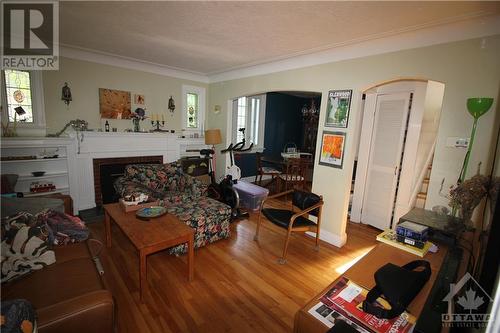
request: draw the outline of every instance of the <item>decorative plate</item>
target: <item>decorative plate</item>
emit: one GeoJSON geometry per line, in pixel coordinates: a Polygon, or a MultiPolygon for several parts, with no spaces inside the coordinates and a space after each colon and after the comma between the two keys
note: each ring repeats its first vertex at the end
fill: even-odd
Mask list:
{"type": "Polygon", "coordinates": [[[148,207],[137,210],[136,215],[137,217],[142,218],[147,218],[145,219],[159,217],[167,213],[167,209],[165,207],[157,206],[151,206],[153,207],[148,207]]]}

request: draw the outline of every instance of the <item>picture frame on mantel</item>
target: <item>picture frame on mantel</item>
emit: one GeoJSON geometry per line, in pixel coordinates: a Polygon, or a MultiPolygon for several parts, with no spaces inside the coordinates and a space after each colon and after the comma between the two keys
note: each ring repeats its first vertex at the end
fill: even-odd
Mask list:
{"type": "Polygon", "coordinates": [[[344,149],[345,145],[346,133],[342,132],[323,131],[322,136],[321,149],[320,151],[319,164],[336,168],[343,169],[344,149]]]}
{"type": "Polygon", "coordinates": [[[131,119],[131,93],[126,91],[115,90],[111,89],[99,88],[99,98],[100,114],[101,118],[106,119],[131,119]]]}
{"type": "Polygon", "coordinates": [[[352,90],[332,90],[328,92],[327,111],[325,121],[325,127],[347,128],[350,110],[351,100],[352,94],[352,90]]]}

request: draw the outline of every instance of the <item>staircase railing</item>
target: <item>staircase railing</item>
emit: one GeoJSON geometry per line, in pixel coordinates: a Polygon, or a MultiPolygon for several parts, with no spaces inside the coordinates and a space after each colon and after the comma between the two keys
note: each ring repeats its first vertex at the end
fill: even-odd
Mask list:
{"type": "Polygon", "coordinates": [[[429,151],[422,169],[420,172],[411,195],[410,200],[410,206],[411,208],[415,207],[417,196],[421,189],[423,181],[425,177],[429,167],[432,162],[432,160],[436,144],[436,139],[435,139],[429,151]]]}

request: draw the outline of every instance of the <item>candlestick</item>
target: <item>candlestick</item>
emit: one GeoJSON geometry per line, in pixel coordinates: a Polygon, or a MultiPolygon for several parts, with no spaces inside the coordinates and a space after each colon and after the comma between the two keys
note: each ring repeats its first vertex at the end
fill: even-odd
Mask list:
{"type": "Polygon", "coordinates": [[[162,113],[161,118],[162,122],[164,122],[164,115],[162,113]]]}
{"type": "MultiPolygon", "coordinates": [[[[164,127],[165,123],[164,121],[155,120],[151,120],[151,123],[153,127],[156,127],[151,131],[156,132],[164,132],[168,130],[164,130],[160,129],[160,127],[164,127]]],[[[159,118],[158,114],[157,116],[153,116],[153,118],[159,118]]]]}

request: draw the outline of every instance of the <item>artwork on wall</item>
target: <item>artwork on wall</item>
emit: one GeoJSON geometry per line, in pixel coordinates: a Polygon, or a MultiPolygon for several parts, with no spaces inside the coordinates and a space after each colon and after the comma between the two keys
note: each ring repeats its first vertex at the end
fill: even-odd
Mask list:
{"type": "Polygon", "coordinates": [[[145,96],[141,94],[134,94],[134,103],[137,105],[144,105],[145,103],[145,96]]]}
{"type": "Polygon", "coordinates": [[[131,93],[129,92],[109,89],[99,88],[99,98],[100,112],[101,118],[108,119],[131,119],[131,93]]]}
{"type": "Polygon", "coordinates": [[[328,94],[327,112],[325,120],[325,127],[347,128],[352,94],[352,90],[331,90],[328,94]]]}
{"type": "Polygon", "coordinates": [[[322,135],[321,154],[320,153],[319,164],[343,169],[342,168],[344,156],[344,149],[346,133],[340,132],[334,132],[324,131],[322,135]]]}

